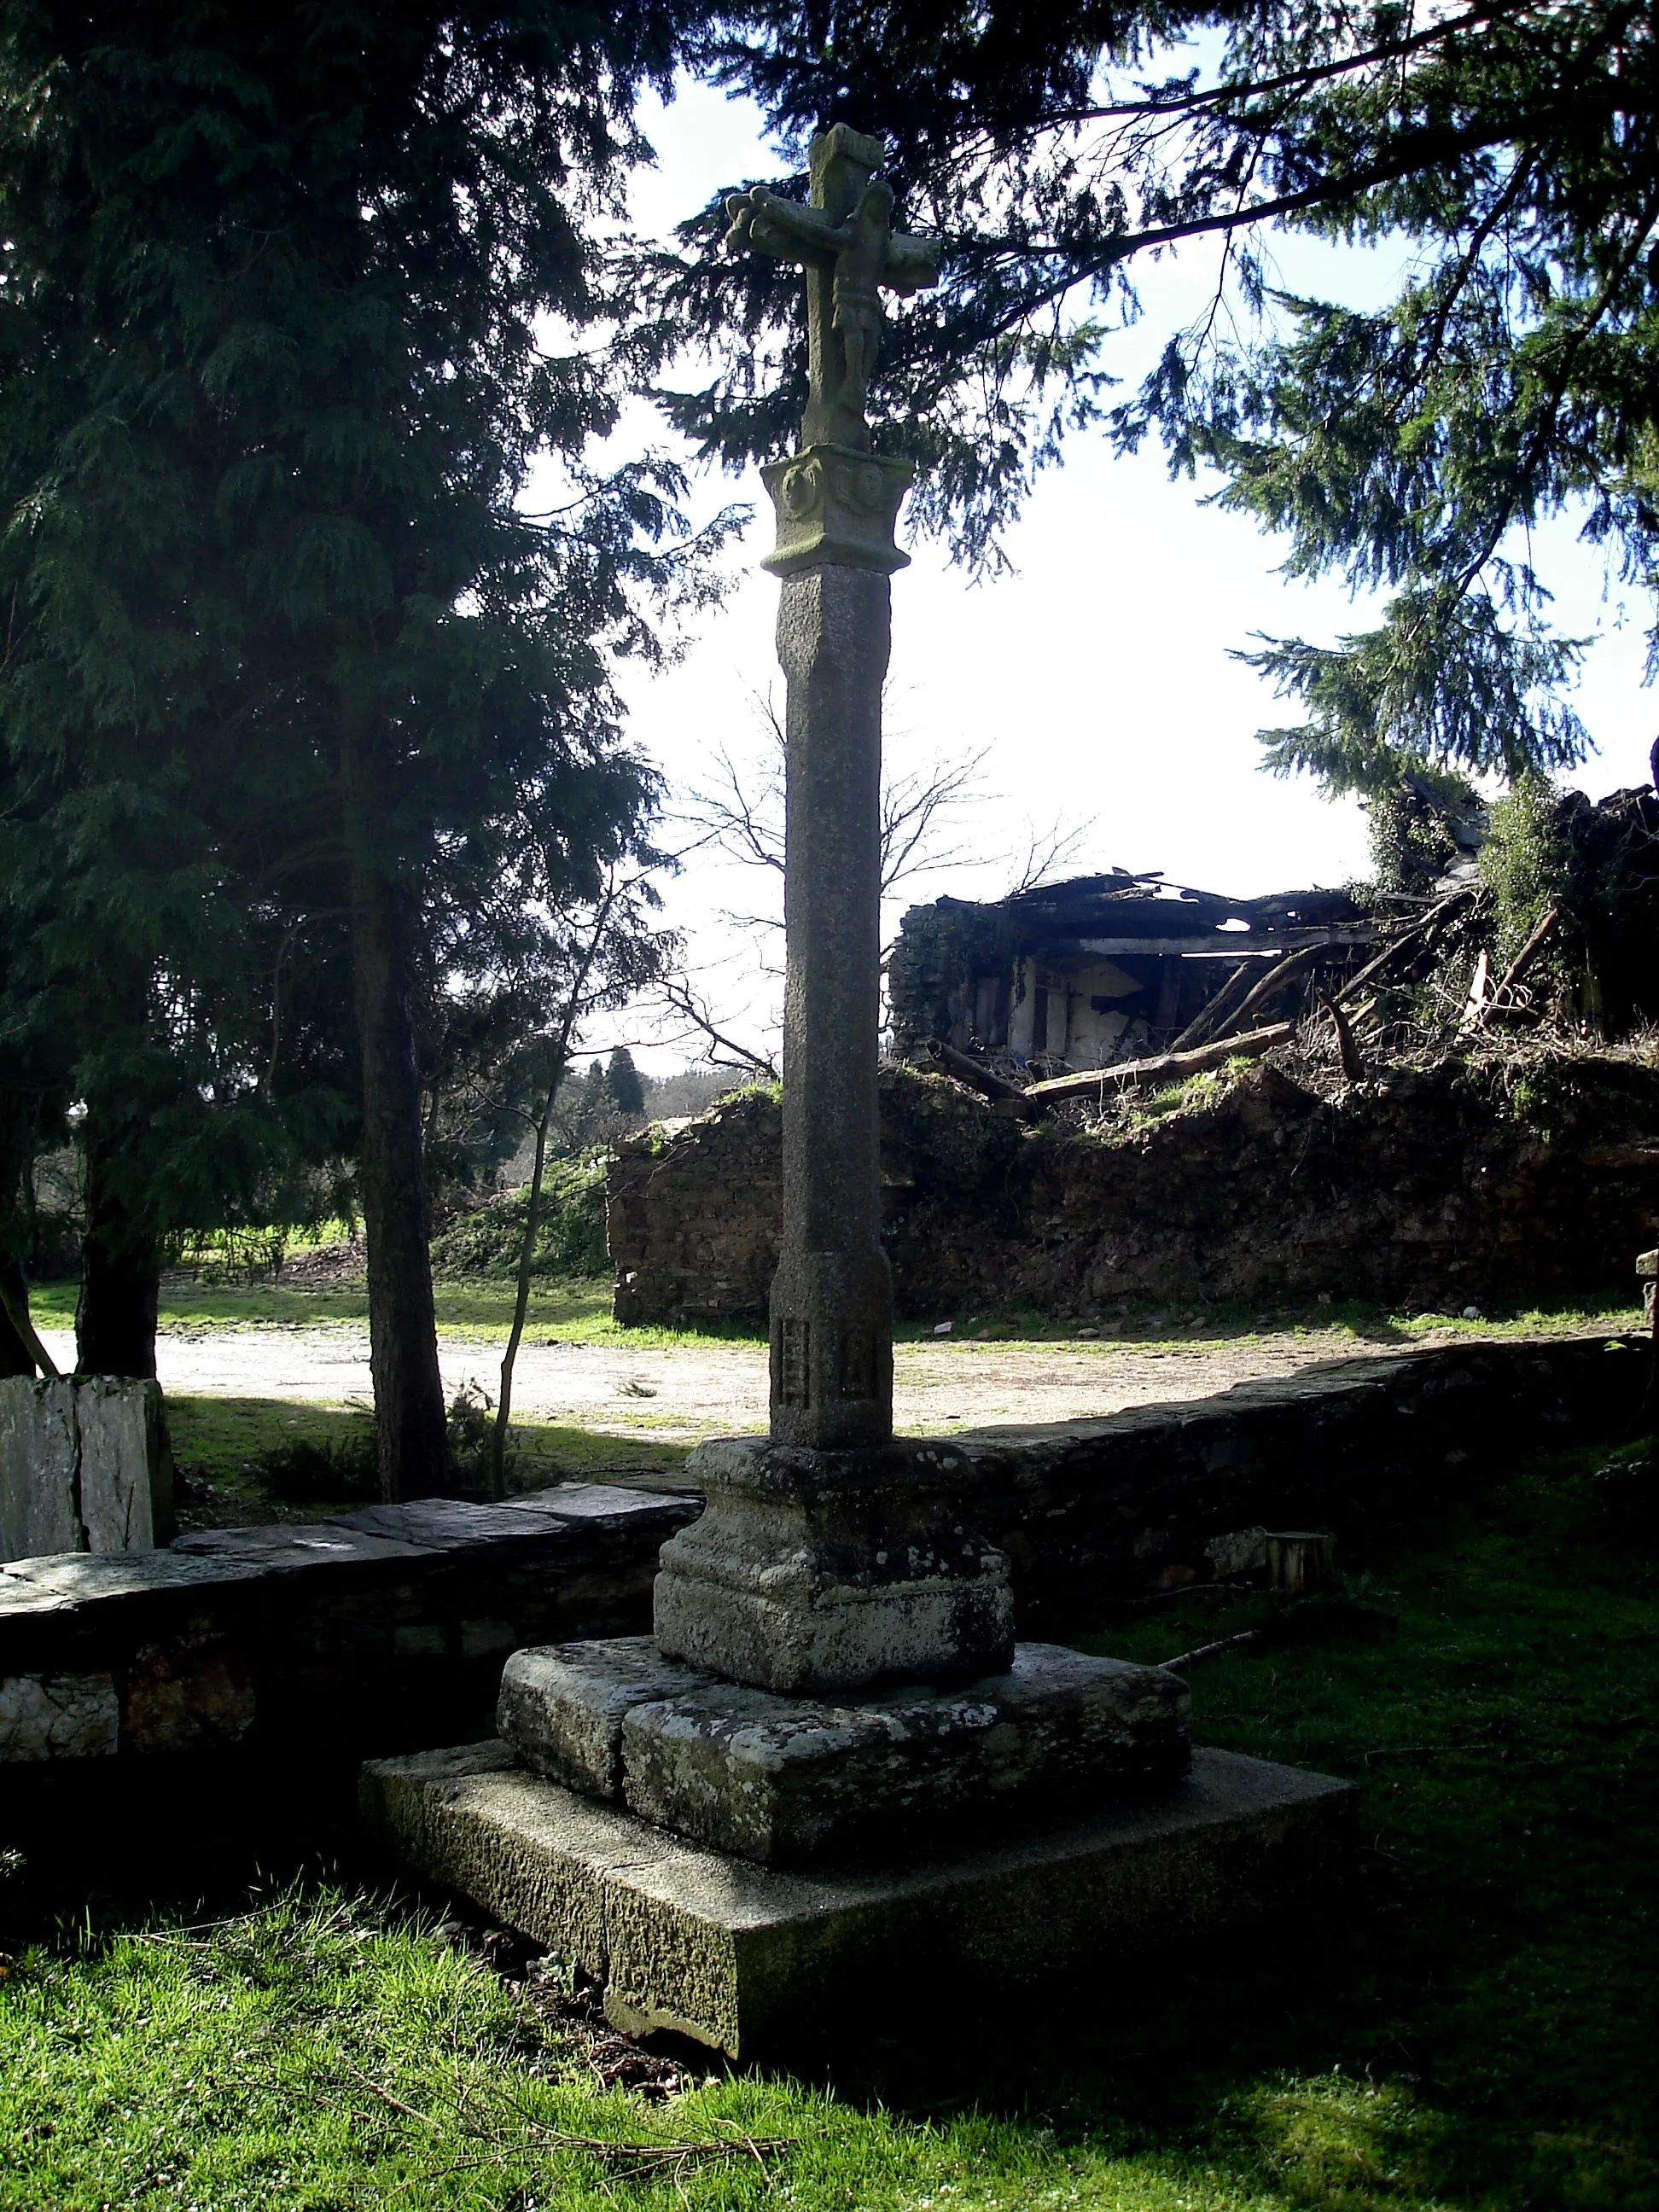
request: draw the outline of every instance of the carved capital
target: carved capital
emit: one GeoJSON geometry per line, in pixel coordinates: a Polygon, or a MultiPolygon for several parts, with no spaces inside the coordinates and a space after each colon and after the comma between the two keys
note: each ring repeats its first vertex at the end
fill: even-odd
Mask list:
{"type": "Polygon", "coordinates": [[[760,564],[775,574],[786,577],[817,565],[848,566],[889,574],[908,563],[909,557],[894,542],[897,514],[915,475],[909,464],[833,444],[817,444],[763,469],[763,477],[774,504],[777,524],[777,545],[760,564]]]}

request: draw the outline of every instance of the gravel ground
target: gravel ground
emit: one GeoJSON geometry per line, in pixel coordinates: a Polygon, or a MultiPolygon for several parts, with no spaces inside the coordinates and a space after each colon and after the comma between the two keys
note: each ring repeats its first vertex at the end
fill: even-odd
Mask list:
{"type": "MultiPolygon", "coordinates": [[[[1395,1346],[1358,1345],[1349,1334],[1314,1331],[1182,1345],[930,1342],[896,1347],[895,1418],[900,1433],[939,1433],[1000,1424],[1024,1425],[1102,1415],[1129,1406],[1206,1397],[1246,1378],[1290,1374],[1319,1363],[1395,1346]]],[[[514,1414],[642,1439],[690,1443],[714,1434],[763,1431],[767,1416],[767,1355],[763,1344],[721,1343],[636,1351],[624,1345],[551,1341],[522,1346],[514,1374],[514,1414]]],[[[162,1331],[157,1346],[160,1380],[173,1394],[337,1402],[372,1398],[367,1328],[337,1324],[307,1328],[236,1327],[162,1331]]],[[[439,1346],[447,1394],[471,1382],[493,1398],[499,1385],[499,1348],[447,1337],[439,1346]]],[[[73,1364],[73,1340],[68,1332],[46,1332],[46,1345],[64,1368],[73,1364]]]]}

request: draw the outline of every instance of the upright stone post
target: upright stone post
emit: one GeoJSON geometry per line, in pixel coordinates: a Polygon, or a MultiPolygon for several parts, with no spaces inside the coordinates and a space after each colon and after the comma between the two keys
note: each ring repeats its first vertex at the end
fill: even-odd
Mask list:
{"type": "Polygon", "coordinates": [[[714,1443],[696,1455],[710,1500],[703,1519],[665,1548],[655,1593],[655,1630],[661,1653],[732,1680],[793,1695],[851,1692],[888,1679],[968,1679],[1011,1662],[1013,1614],[1006,1557],[978,1538],[962,1514],[960,1459],[946,1448],[892,1443],[892,1299],[881,1233],[877,1076],[879,974],[881,693],[890,652],[891,573],[908,563],[894,537],[911,469],[871,451],[864,405],[880,337],[882,288],[908,292],[934,281],[937,244],[893,234],[882,143],[838,125],[813,141],[806,204],[757,190],[731,199],[729,244],[801,262],[807,275],[810,391],[800,451],[763,472],[776,514],[777,545],[763,564],[782,580],[777,637],[787,686],[783,1189],[781,1257],[770,1304],[770,1441],[714,1443]]]}
{"type": "Polygon", "coordinates": [[[906,559],[893,544],[893,525],[911,473],[903,465],[823,445],[765,472],[779,520],[779,549],[765,564],[783,577],[776,640],[787,684],[785,1033],[781,1255],[770,1299],[770,1431],[775,1441],[822,1449],[883,1444],[891,1437],[892,1306],[890,1268],[882,1246],[877,1091],[879,969],[881,693],[889,656],[890,573],[906,559]]]}

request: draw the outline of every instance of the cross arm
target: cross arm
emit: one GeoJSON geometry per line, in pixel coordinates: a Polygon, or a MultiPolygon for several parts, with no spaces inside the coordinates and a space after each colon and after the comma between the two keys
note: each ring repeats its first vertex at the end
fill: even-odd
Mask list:
{"type": "Polygon", "coordinates": [[[834,228],[822,211],[777,196],[762,186],[727,197],[726,204],[730,226],[722,243],[727,251],[748,246],[784,259],[814,260],[834,254],[840,241],[834,228]]]}
{"type": "Polygon", "coordinates": [[[904,295],[933,286],[939,280],[939,267],[944,240],[895,233],[890,239],[881,282],[887,289],[904,295]]]}

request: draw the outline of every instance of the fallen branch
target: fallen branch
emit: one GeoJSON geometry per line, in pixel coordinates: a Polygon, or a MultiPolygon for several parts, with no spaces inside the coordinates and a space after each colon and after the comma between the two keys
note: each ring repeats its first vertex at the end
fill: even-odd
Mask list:
{"type": "MultiPolygon", "coordinates": [[[[487,2145],[490,2158],[524,2156],[538,2149],[554,2149],[586,2154],[605,2165],[646,2171],[667,2169],[675,2173],[713,2160],[753,2158],[766,2172],[765,2158],[777,2157],[795,2148],[796,2138],[754,2138],[728,2120],[715,2123],[732,2130],[730,2136],[663,2141],[611,2139],[579,2134],[548,2125],[520,2110],[519,2122],[536,2139],[532,2142],[514,2142],[499,2131],[456,2113],[459,2132],[487,2145]]],[[[404,2100],[348,2060],[344,2069],[392,2109],[434,2131],[441,2131],[443,2121],[404,2100]]]]}
{"type": "Polygon", "coordinates": [[[1478,1027],[1486,1012],[1498,1011],[1499,1000],[1515,986],[1552,933],[1559,918],[1559,908],[1553,904],[1546,911],[1498,981],[1490,999],[1474,1024],[1478,1027]]]}
{"type": "Polygon", "coordinates": [[[1025,1099],[1046,1105],[1097,1094],[1103,1103],[1109,1088],[1115,1091],[1155,1081],[1176,1081],[1220,1065],[1234,1057],[1257,1056],[1290,1041],[1295,1031],[1295,1024],[1285,1021],[1243,1035],[1227,1037],[1192,1051],[1169,1054],[1049,1079],[1032,1085],[1023,1094],[1025,1099]]]}
{"type": "Polygon", "coordinates": [[[1255,1584],[1233,1582],[1194,1583],[1172,1586],[1168,1589],[1136,1598],[1119,1601],[1125,1609],[1136,1610],[1149,1608],[1194,1596],[1224,1594],[1233,1595],[1251,1595],[1259,1594],[1255,1584]]]}
{"type": "Polygon", "coordinates": [[[1030,1094],[1024,1088],[1006,1079],[939,1038],[930,1041],[929,1053],[945,1072],[995,1103],[1016,1103],[1025,1109],[1030,1094]]]}
{"type": "Polygon", "coordinates": [[[1252,1644],[1261,1640],[1264,1631],[1254,1628],[1200,1647],[1159,1663],[1164,1671],[1183,1672],[1200,1661],[1221,1653],[1252,1644]]]}
{"type": "Polygon", "coordinates": [[[1182,1031],[1169,1042],[1166,1050],[1177,1052],[1194,1047],[1209,1037],[1216,1024],[1229,1017],[1249,986],[1249,980],[1255,969],[1254,962],[1241,962],[1218,992],[1210,999],[1182,1031]]]}
{"type": "Polygon", "coordinates": [[[1331,1018],[1337,1042],[1340,1062],[1345,1080],[1352,1084],[1364,1080],[1366,1072],[1364,1061],[1346,1016],[1337,1001],[1322,992],[1320,1000],[1331,1018]]]}
{"type": "Polygon", "coordinates": [[[1437,922],[1474,896],[1466,888],[1450,894],[1406,930],[1395,938],[1384,950],[1340,986],[1334,995],[1338,1003],[1345,1001],[1393,962],[1401,952],[1428,933],[1437,922]]]}
{"type": "Polygon", "coordinates": [[[1325,945],[1302,947],[1275,964],[1262,976],[1229,1018],[1225,1025],[1226,1034],[1239,1030],[1257,1009],[1276,996],[1284,987],[1328,948],[1325,945]]]}
{"type": "Polygon", "coordinates": [[[1470,1034],[1480,1025],[1490,1000],[1490,963],[1487,950],[1482,946],[1478,955],[1464,1006],[1457,1025],[1459,1035],[1470,1034]]]}

